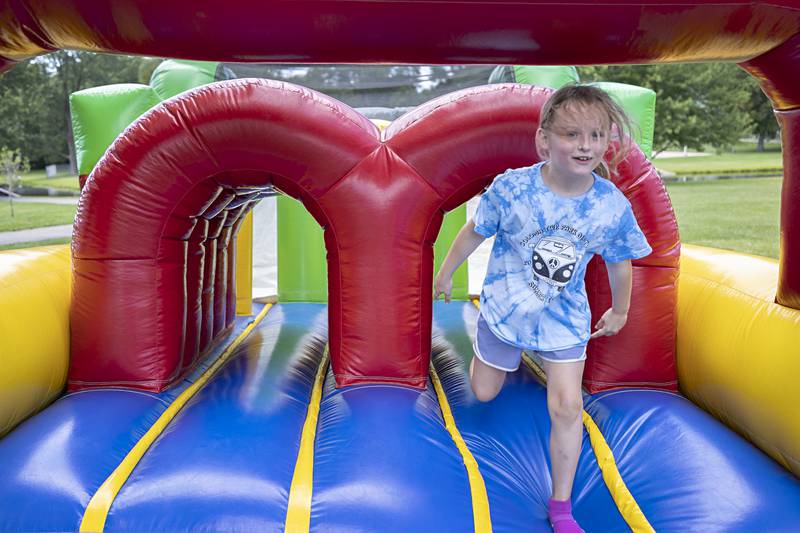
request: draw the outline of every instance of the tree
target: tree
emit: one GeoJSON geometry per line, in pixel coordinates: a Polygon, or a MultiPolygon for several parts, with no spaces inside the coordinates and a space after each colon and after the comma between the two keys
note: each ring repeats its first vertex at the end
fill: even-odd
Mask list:
{"type": "Polygon", "coordinates": [[[11,212],[11,216],[14,217],[14,211],[13,200],[16,195],[13,191],[20,183],[22,175],[30,171],[30,167],[27,159],[23,157],[18,149],[12,149],[2,146],[0,149],[0,171],[5,178],[7,190],[0,190],[8,194],[11,212]]]}
{"type": "Polygon", "coordinates": [[[748,84],[749,75],[734,64],[728,63],[694,63],[690,64],[668,64],[625,66],[581,67],[578,71],[584,81],[612,81],[647,87],[657,92],[656,109],[656,125],[654,137],[654,151],[659,152],[669,148],[687,147],[700,150],[707,144],[719,149],[729,147],[739,140],[743,132],[748,131],[751,123],[749,112],[751,94],[748,84]]]}
{"type": "Polygon", "coordinates": [[[5,146],[11,149],[17,149],[26,154],[37,167],[50,163],[64,161],[63,150],[57,149],[63,142],[63,129],[56,123],[49,107],[51,99],[51,79],[43,65],[32,62],[25,62],[15,67],[0,78],[0,146],[5,146]]]}
{"type": "Polygon", "coordinates": [[[73,173],[77,173],[77,165],[75,153],[71,118],[69,110],[69,96],[74,92],[87,88],[117,83],[138,82],[140,58],[128,56],[92,53],[67,50],[61,50],[36,59],[43,62],[52,77],[52,108],[59,118],[58,122],[66,129],[66,145],[61,144],[65,149],[73,173]]]}
{"type": "Polygon", "coordinates": [[[748,113],[750,118],[752,131],[757,139],[757,151],[761,152],[765,151],[765,143],[767,139],[774,138],[778,133],[780,128],[775,116],[771,102],[763,92],[755,79],[750,77],[749,83],[750,97],[748,109],[748,113]]]}
{"type": "Polygon", "coordinates": [[[492,70],[493,66],[457,65],[330,65],[226,64],[237,77],[260,77],[293,82],[317,90],[346,103],[352,107],[382,107],[393,108],[413,107],[441,95],[467,87],[485,84],[492,70]]]}
{"type": "Polygon", "coordinates": [[[20,64],[0,77],[0,144],[19,149],[38,167],[67,160],[74,164],[74,149],[72,139],[68,100],[71,93],[86,88],[117,83],[148,82],[150,74],[158,61],[148,58],[70,51],[58,51],[20,64]]]}

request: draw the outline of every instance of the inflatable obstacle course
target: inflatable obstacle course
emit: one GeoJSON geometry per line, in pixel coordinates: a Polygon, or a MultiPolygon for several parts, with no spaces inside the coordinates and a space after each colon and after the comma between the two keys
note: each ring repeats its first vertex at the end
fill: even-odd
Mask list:
{"type": "MultiPolygon", "coordinates": [[[[64,395],[0,439],[0,461],[8,475],[0,497],[0,530],[12,531],[83,530],[87,531],[240,530],[550,530],[543,513],[549,486],[545,443],[548,429],[543,387],[527,366],[512,375],[496,401],[481,405],[470,394],[466,376],[476,311],[470,303],[429,304],[434,244],[443,216],[485,186],[499,167],[532,163],[531,130],[547,90],[516,85],[478,88],[431,102],[396,120],[381,134],[369,120],[336,101],[289,84],[231,80],[180,95],[139,118],[97,164],[84,192],[72,257],[76,279],[70,298],[78,343],[94,351],[71,348],[70,372],[94,374],[93,386],[64,395]],[[328,303],[282,303],[243,318],[228,312],[240,286],[217,272],[238,254],[218,244],[268,188],[273,186],[300,200],[323,229],[328,263],[328,303]],[[204,352],[186,348],[204,326],[213,336],[204,352]]],[[[790,5],[696,3],[691,6],[575,6],[567,4],[460,5],[459,18],[440,16],[449,3],[416,2],[412,20],[428,15],[437,31],[415,35],[416,45],[403,46],[404,4],[373,2],[393,21],[370,46],[349,46],[364,21],[323,1],[315,7],[339,15],[320,41],[286,3],[266,3],[270,18],[248,17],[228,26],[232,5],[207,9],[213,28],[164,11],[144,34],[131,26],[123,37],[74,8],[44,13],[27,4],[23,22],[8,8],[0,65],[75,41],[75,28],[95,28],[79,37],[85,46],[141,53],[192,43],[194,57],[225,56],[335,60],[421,61],[454,53],[466,61],[504,58],[508,64],[723,59],[738,61],[761,76],[779,110],[787,151],[781,263],[684,247],[685,277],[677,278],[678,240],[668,202],[643,153],[637,151],[615,177],[646,227],[656,253],[636,267],[639,307],[627,327],[638,334],[593,347],[584,409],[596,428],[584,444],[573,496],[577,516],[589,531],[794,531],[798,522],[797,429],[791,416],[797,305],[792,191],[795,178],[792,75],[798,16],[790,5]],[[774,455],[776,462],[688,400],[671,390],[678,375],[685,393],[774,455]],[[253,19],[262,38],[275,21],[292,32],[289,47],[276,30],[257,46],[246,38],[253,19]],[[765,372],[725,363],[749,351],[760,347],[765,372]],[[231,27],[237,27],[237,39],[208,38],[209,34],[231,27]],[[27,36],[33,20],[41,29],[34,43],[27,36]],[[574,34],[586,37],[577,48],[569,45],[574,34]]],[[[6,273],[22,277],[35,253],[0,255],[6,273]]],[[[23,343],[48,357],[64,353],[35,333],[23,343]]],[[[604,306],[603,271],[587,279],[596,307],[604,306]]],[[[133,22],[152,21],[145,5],[131,4],[133,22]]],[[[97,20],[120,20],[97,5],[97,20]]],[[[65,280],[55,282],[54,295],[69,294],[65,280]]],[[[9,336],[0,338],[1,354],[12,353],[9,336]]],[[[47,292],[24,284],[25,296],[47,292]]]]}

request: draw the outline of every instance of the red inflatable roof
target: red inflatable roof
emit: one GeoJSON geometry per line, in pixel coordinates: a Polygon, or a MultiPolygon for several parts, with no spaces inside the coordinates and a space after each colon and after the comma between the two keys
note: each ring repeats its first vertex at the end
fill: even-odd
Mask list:
{"type": "Polygon", "coordinates": [[[658,2],[653,0],[596,2],[408,0],[317,1],[201,0],[190,2],[161,2],[126,0],[0,0],[0,69],[21,60],[59,48],[208,60],[312,63],[419,63],[442,64],[485,63],[533,64],[588,64],[718,60],[739,62],[753,58],[781,44],[800,31],[800,4],[795,0],[779,0],[771,2],[729,1],[658,2]]]}

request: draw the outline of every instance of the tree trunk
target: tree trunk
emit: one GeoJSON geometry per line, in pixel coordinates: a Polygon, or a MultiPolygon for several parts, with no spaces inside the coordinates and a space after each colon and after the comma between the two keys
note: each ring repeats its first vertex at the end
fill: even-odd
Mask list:
{"type": "Polygon", "coordinates": [[[760,133],[758,134],[757,145],[757,152],[764,152],[765,150],[765,135],[764,133],[760,133]]]}
{"type": "Polygon", "coordinates": [[[66,50],[60,71],[62,83],[62,100],[64,107],[64,115],[66,122],[68,153],[70,168],[70,173],[74,175],[78,175],[78,169],[75,151],[73,129],[69,104],[69,100],[71,93],[80,89],[81,79],[81,71],[74,56],[66,50]],[[70,81],[71,76],[76,78],[74,85],[70,81]]]}
{"type": "Polygon", "coordinates": [[[76,156],[72,123],[71,119],[71,115],[69,107],[69,101],[67,98],[66,105],[65,103],[66,109],[65,113],[67,126],[67,140],[70,169],[70,173],[74,175],[78,175],[78,170],[76,156]]]}

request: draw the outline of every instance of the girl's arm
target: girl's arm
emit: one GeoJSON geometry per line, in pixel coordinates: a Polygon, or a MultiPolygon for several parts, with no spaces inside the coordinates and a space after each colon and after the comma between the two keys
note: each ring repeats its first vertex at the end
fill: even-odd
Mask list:
{"type": "Polygon", "coordinates": [[[632,268],[630,259],[616,263],[606,263],[612,296],[612,307],[605,312],[595,326],[596,331],[591,334],[591,338],[616,335],[626,323],[630,303],[632,287],[632,268]]]}
{"type": "Polygon", "coordinates": [[[439,295],[444,295],[445,302],[449,302],[451,298],[452,284],[452,275],[461,264],[486,239],[482,236],[474,231],[475,223],[471,218],[461,229],[452,244],[434,280],[434,299],[438,299],[439,295]]]}

